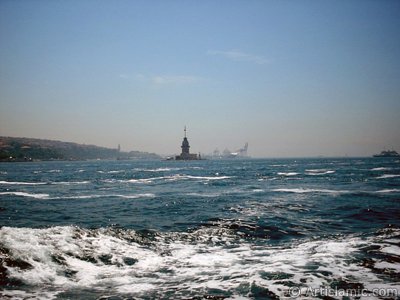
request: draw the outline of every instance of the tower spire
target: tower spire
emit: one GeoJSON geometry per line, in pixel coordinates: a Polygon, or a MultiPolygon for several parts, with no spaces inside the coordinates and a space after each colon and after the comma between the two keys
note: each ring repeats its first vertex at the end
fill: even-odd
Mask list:
{"type": "Polygon", "coordinates": [[[186,130],[186,126],[185,124],[184,131],[184,136],[186,139],[186,134],[187,128],[186,130]]]}

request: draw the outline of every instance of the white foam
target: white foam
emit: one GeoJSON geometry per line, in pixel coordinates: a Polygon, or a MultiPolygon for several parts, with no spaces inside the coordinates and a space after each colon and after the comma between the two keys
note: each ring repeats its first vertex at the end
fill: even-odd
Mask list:
{"type": "Polygon", "coordinates": [[[150,198],[154,198],[156,194],[150,193],[128,194],[96,194],[82,195],[62,196],[52,197],[48,194],[42,193],[32,193],[20,192],[0,192],[0,195],[11,195],[30,198],[46,200],[72,199],[85,199],[108,198],[116,198],[129,199],[150,198]]]}
{"type": "Polygon", "coordinates": [[[206,180],[222,180],[231,178],[231,176],[197,176],[183,175],[183,178],[191,179],[206,180]]]}
{"type": "MultiPolygon", "coordinates": [[[[361,265],[358,260],[360,249],[377,242],[350,236],[329,239],[304,241],[279,246],[263,245],[258,246],[245,242],[236,245],[229,232],[223,233],[217,228],[204,228],[192,233],[166,233],[158,235],[153,244],[142,245],[135,242],[136,232],[124,230],[125,238],[106,229],[88,230],[67,226],[42,229],[1,227],[0,238],[4,247],[9,250],[9,256],[14,259],[20,259],[32,265],[32,269],[22,270],[17,267],[7,267],[9,276],[44,289],[49,286],[51,290],[74,288],[95,289],[99,291],[115,290],[120,293],[128,293],[140,297],[154,293],[163,296],[170,289],[203,293],[205,289],[215,288],[228,291],[237,291],[240,285],[248,286],[254,284],[265,287],[280,297],[284,297],[289,285],[317,288],[324,286],[328,287],[333,279],[351,278],[352,282],[362,282],[367,290],[378,286],[382,288],[395,288],[400,290],[400,286],[385,281],[369,269],[361,265]],[[281,273],[290,275],[285,279],[278,279],[273,276],[265,276],[269,273],[273,275],[281,273]],[[127,264],[125,258],[137,259],[137,262],[127,264]],[[64,276],[66,271],[77,272],[72,276],[64,276]],[[108,256],[108,264],[100,258],[108,256]],[[58,257],[62,264],[56,262],[53,257],[58,257]],[[311,272],[309,266],[317,268],[311,272]]],[[[377,267],[388,267],[397,270],[397,265],[378,262],[377,267]]],[[[389,253],[400,250],[387,244],[382,248],[389,253]]],[[[231,299],[244,299],[238,296],[231,299]]]]}
{"type": "Polygon", "coordinates": [[[116,174],[125,172],[125,170],[117,170],[105,171],[99,170],[101,171],[97,171],[98,173],[105,174],[116,174]]]}
{"type": "Polygon", "coordinates": [[[319,169],[316,169],[312,170],[306,170],[306,172],[309,172],[305,174],[307,175],[314,176],[318,176],[332,174],[336,172],[333,170],[319,169]]]}
{"type": "Polygon", "coordinates": [[[399,256],[400,256],[400,247],[393,245],[389,246],[388,246],[381,249],[380,251],[385,253],[392,254],[399,256]]]}
{"type": "Polygon", "coordinates": [[[203,181],[222,180],[232,178],[231,176],[196,176],[188,175],[174,174],[176,175],[162,176],[158,177],[140,178],[135,178],[124,180],[106,179],[105,182],[112,183],[118,182],[123,183],[136,183],[147,184],[152,183],[156,181],[161,181],[163,180],[168,182],[184,180],[199,180],[203,181]]]}
{"type": "Polygon", "coordinates": [[[378,269],[388,269],[395,270],[395,271],[400,273],[400,265],[398,264],[388,262],[384,261],[385,262],[378,262],[374,264],[374,267],[378,269]]]}
{"type": "Polygon", "coordinates": [[[126,195],[122,194],[98,194],[82,195],[78,195],[62,197],[63,196],[50,198],[48,199],[86,199],[107,198],[118,198],[129,199],[150,198],[154,198],[156,194],[150,193],[141,193],[137,194],[130,194],[126,195]]]}
{"type": "Polygon", "coordinates": [[[151,169],[141,168],[137,168],[133,169],[136,171],[147,172],[160,172],[177,171],[183,169],[181,168],[173,168],[163,167],[165,168],[160,167],[160,168],[151,169]]]}
{"type": "Polygon", "coordinates": [[[152,172],[161,172],[176,171],[182,169],[180,168],[158,168],[154,169],[148,169],[143,171],[152,172]]]}
{"type": "Polygon", "coordinates": [[[295,172],[278,172],[277,175],[282,176],[295,176],[300,174],[296,172],[295,172]]]}
{"type": "Polygon", "coordinates": [[[391,178],[400,177],[400,175],[398,174],[387,174],[383,175],[375,178],[380,179],[384,179],[391,178]]]}
{"type": "Polygon", "coordinates": [[[380,190],[376,192],[378,193],[396,193],[400,192],[400,189],[383,189],[385,190],[380,190]]]}
{"type": "Polygon", "coordinates": [[[129,199],[146,198],[154,198],[155,196],[155,194],[151,193],[143,193],[141,194],[124,195],[111,195],[111,197],[115,197],[129,199]]]}
{"type": "Polygon", "coordinates": [[[89,181],[61,181],[59,182],[51,182],[52,185],[79,185],[92,183],[89,181]]]}
{"type": "Polygon", "coordinates": [[[13,195],[22,197],[26,197],[38,199],[49,199],[49,194],[40,193],[36,194],[23,192],[0,192],[0,195],[13,195]]]}
{"type": "Polygon", "coordinates": [[[4,181],[0,181],[0,184],[9,185],[44,185],[48,183],[45,182],[20,182],[4,181]]]}
{"type": "Polygon", "coordinates": [[[156,177],[152,178],[136,179],[125,180],[121,180],[121,182],[138,183],[145,183],[143,184],[151,183],[157,180],[163,179],[163,177],[156,177]]]}
{"type": "Polygon", "coordinates": [[[282,188],[278,189],[274,189],[271,191],[277,192],[296,193],[300,194],[309,193],[318,193],[337,194],[341,194],[350,193],[350,191],[342,190],[337,190],[321,189],[293,188],[282,188]]]}
{"type": "Polygon", "coordinates": [[[375,167],[377,168],[372,168],[371,171],[379,171],[390,170],[393,168],[383,167],[375,167]]]}
{"type": "Polygon", "coordinates": [[[223,193],[198,193],[194,192],[192,193],[188,193],[186,194],[187,196],[202,197],[210,198],[217,197],[221,196],[223,193]]]}

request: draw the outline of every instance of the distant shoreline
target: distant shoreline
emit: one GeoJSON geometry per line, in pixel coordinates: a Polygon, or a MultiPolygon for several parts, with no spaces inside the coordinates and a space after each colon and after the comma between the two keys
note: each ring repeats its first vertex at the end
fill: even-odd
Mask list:
{"type": "Polygon", "coordinates": [[[50,140],[27,138],[5,137],[0,137],[0,162],[21,162],[44,161],[76,161],[99,160],[137,160],[160,159],[162,158],[158,154],[138,151],[123,152],[117,149],[75,143],[50,140]]]}

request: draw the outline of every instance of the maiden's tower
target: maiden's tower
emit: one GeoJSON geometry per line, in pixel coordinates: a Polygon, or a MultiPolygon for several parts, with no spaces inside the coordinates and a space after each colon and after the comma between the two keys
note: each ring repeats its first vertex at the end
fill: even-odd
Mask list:
{"type": "Polygon", "coordinates": [[[184,128],[184,136],[181,147],[182,151],[181,154],[175,157],[175,160],[199,160],[202,158],[196,154],[191,154],[189,150],[190,148],[189,142],[186,135],[186,125],[184,128]]]}

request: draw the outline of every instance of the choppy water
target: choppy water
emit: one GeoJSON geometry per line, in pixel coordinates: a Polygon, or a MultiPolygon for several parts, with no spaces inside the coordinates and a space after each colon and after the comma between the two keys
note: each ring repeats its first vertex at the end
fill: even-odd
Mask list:
{"type": "MultiPolygon", "coordinates": [[[[395,299],[400,293],[400,161],[395,159],[308,159],[171,162],[161,161],[144,162],[124,161],[12,163],[0,164],[0,296],[13,298],[100,299],[284,299],[302,292],[301,298],[315,299],[324,295],[309,294],[312,289],[358,290],[369,294],[365,299],[395,299]]],[[[330,298],[343,299],[338,293],[330,298]]]]}

